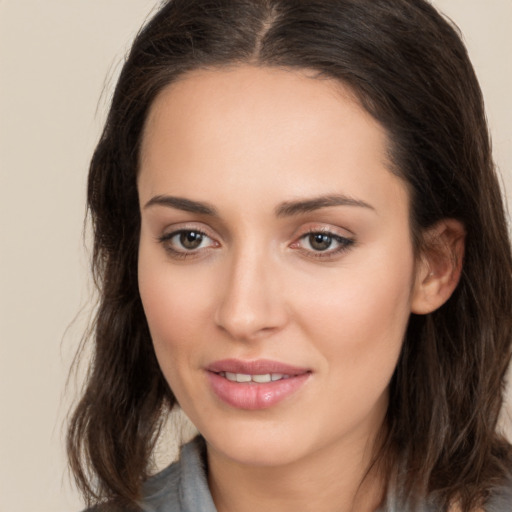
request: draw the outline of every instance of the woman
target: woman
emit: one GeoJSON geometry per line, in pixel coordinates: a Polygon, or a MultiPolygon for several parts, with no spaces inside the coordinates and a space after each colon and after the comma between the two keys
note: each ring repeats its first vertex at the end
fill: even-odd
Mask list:
{"type": "Polygon", "coordinates": [[[424,0],[176,0],[166,3],[136,38],[118,83],[105,129],[91,162],[88,199],[94,228],[94,270],[102,298],[94,326],[95,351],[85,392],[72,417],[68,441],[71,466],[89,504],[102,503],[105,510],[209,511],[288,510],[312,511],[509,510],[512,500],[509,484],[512,453],[508,443],[496,430],[511,342],[511,254],[501,196],[493,166],[480,89],[464,47],[454,29],[424,0]],[[183,449],[180,461],[157,476],[149,478],[151,454],[167,412],[179,404],[202,435],[183,449]]]}

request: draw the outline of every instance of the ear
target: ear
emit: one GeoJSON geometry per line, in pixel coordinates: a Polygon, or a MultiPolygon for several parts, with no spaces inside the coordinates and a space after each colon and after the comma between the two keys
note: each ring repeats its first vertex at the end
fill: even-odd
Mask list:
{"type": "Polygon", "coordinates": [[[454,219],[444,219],[427,230],[423,235],[422,252],[417,263],[416,274],[411,304],[411,312],[418,314],[428,314],[442,306],[449,298],[458,284],[462,270],[465,242],[465,230],[462,223],[454,219]]]}

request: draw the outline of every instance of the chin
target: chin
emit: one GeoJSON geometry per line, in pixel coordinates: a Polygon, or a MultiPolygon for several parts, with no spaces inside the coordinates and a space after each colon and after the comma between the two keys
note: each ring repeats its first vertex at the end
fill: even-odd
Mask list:
{"type": "Polygon", "coordinates": [[[233,436],[222,439],[206,439],[209,449],[213,450],[219,455],[243,466],[262,467],[273,467],[284,466],[294,462],[301,456],[297,449],[297,443],[295,439],[274,436],[270,438],[267,436],[262,435],[260,436],[233,436]]]}
{"type": "Polygon", "coordinates": [[[248,413],[242,418],[231,418],[224,416],[212,421],[212,415],[206,422],[196,422],[196,426],[207,442],[208,448],[220,456],[244,466],[274,467],[286,465],[296,461],[313,448],[315,435],[311,428],[304,431],[289,422],[276,419],[270,419],[263,414],[258,414],[253,411],[248,413]]]}

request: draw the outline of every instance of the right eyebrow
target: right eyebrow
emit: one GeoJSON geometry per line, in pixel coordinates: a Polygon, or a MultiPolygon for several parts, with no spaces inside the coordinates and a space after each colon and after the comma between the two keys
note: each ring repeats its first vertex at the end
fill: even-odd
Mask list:
{"type": "Polygon", "coordinates": [[[144,209],[157,205],[160,206],[169,207],[188,212],[218,217],[217,210],[211,205],[207,203],[192,200],[179,197],[164,195],[157,195],[152,198],[144,205],[144,209]]]}

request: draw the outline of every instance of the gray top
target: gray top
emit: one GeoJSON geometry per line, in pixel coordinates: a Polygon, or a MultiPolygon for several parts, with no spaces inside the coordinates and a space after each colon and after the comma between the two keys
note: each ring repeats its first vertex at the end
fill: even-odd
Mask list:
{"type": "MultiPolygon", "coordinates": [[[[205,458],[205,442],[200,436],[192,441],[183,446],[180,459],[147,481],[144,487],[145,499],[141,509],[145,512],[217,512],[208,487],[204,462],[205,458]]],[[[512,512],[512,485],[496,490],[485,506],[485,512],[512,512]]],[[[401,512],[391,496],[386,504],[378,512],[401,512]]],[[[435,506],[424,505],[422,512],[436,512],[435,506]]]]}
{"type": "Polygon", "coordinates": [[[143,512],[217,512],[211,496],[207,481],[204,463],[205,457],[205,444],[203,438],[197,437],[182,447],[180,459],[147,481],[144,487],[144,493],[146,497],[143,507],[143,512]]]}

